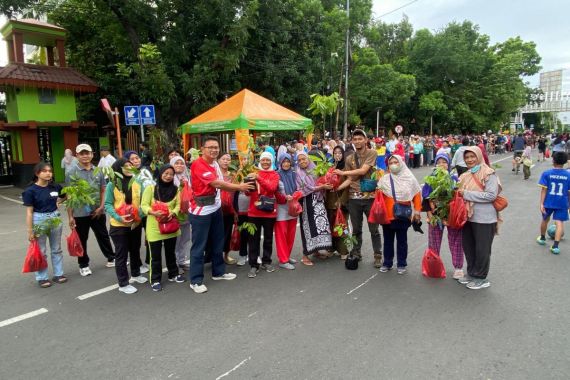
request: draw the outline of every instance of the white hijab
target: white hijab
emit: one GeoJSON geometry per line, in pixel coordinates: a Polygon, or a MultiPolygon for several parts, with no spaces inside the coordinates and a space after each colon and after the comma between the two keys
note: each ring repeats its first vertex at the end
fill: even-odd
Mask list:
{"type": "Polygon", "coordinates": [[[393,180],[395,189],[396,200],[400,202],[405,202],[412,201],[413,197],[418,193],[421,192],[421,188],[416,178],[410,170],[405,164],[402,158],[398,155],[393,155],[389,158],[396,158],[401,169],[398,173],[390,173],[383,176],[378,182],[378,186],[384,194],[392,198],[393,198],[390,176],[393,180]]]}

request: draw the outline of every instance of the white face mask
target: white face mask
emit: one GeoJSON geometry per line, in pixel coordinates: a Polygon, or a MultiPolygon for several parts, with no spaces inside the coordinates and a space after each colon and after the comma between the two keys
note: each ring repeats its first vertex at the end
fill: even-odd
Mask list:
{"type": "Polygon", "coordinates": [[[393,174],[397,174],[401,170],[400,165],[394,164],[393,165],[389,165],[390,172],[395,173],[393,174]]]}

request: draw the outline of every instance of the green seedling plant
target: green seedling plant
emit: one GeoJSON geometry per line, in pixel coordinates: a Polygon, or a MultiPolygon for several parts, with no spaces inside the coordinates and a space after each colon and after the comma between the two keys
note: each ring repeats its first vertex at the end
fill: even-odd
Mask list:
{"type": "Polygon", "coordinates": [[[424,182],[429,185],[432,189],[429,199],[434,205],[433,215],[429,222],[433,226],[437,225],[441,227],[443,225],[443,221],[448,219],[449,213],[449,204],[453,198],[455,186],[455,183],[447,171],[447,170],[438,167],[434,169],[432,174],[424,178],[424,182]]]}
{"type": "Polygon", "coordinates": [[[91,185],[89,182],[76,176],[70,176],[70,185],[63,188],[62,193],[67,197],[63,203],[67,208],[76,209],[80,209],[84,207],[93,206],[95,203],[94,197],[95,198],[99,190],[91,185]]]}
{"type": "Polygon", "coordinates": [[[249,234],[253,236],[256,233],[257,229],[256,225],[254,223],[248,222],[244,222],[240,225],[239,225],[238,229],[240,232],[244,230],[246,230],[249,234]]]}
{"type": "Polygon", "coordinates": [[[35,237],[43,236],[45,235],[46,236],[50,234],[52,230],[56,229],[57,228],[62,224],[62,220],[58,217],[53,217],[55,218],[50,218],[45,220],[40,223],[33,226],[33,232],[35,237]]]}
{"type": "Polygon", "coordinates": [[[326,157],[322,152],[318,152],[317,156],[313,155],[309,155],[309,159],[314,163],[315,163],[315,167],[311,170],[311,173],[317,177],[321,177],[327,174],[328,170],[333,166],[333,164],[327,161],[326,157]]]}

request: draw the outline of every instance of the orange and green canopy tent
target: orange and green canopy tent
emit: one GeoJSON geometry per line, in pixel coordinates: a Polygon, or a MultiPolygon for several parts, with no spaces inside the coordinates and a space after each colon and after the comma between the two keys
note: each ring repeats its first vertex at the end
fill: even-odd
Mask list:
{"type": "Polygon", "coordinates": [[[235,130],[270,131],[281,131],[304,130],[312,124],[311,120],[263,97],[247,89],[243,89],[228,99],[186,123],[180,126],[182,134],[192,134],[230,131],[235,130]]]}

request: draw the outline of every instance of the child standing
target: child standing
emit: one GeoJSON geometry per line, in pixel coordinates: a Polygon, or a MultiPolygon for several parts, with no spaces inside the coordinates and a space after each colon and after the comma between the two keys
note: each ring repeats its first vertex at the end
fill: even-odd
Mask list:
{"type": "MultiPolygon", "coordinates": [[[[37,239],[42,253],[46,258],[47,254],[47,248],[46,244],[49,236],[49,241],[51,253],[51,260],[53,268],[54,276],[52,280],[57,283],[65,283],[68,279],[64,276],[63,267],[63,259],[61,245],[62,225],[58,208],[58,198],[62,198],[61,190],[61,186],[52,182],[53,174],[53,170],[49,163],[41,162],[34,167],[33,184],[27,188],[22,194],[23,203],[27,210],[26,219],[28,231],[28,239],[31,241],[37,239]],[[37,234],[39,226],[43,231],[37,234]]],[[[45,288],[49,287],[53,284],[48,278],[48,268],[35,273],[35,277],[40,287],[45,288]]]]}
{"type": "Polygon", "coordinates": [[[545,245],[545,237],[547,226],[551,216],[556,225],[556,231],[553,245],[549,250],[554,254],[560,254],[559,242],[563,234],[563,222],[569,220],[568,212],[569,204],[570,178],[570,172],[562,168],[569,158],[566,152],[555,152],[553,155],[553,164],[554,168],[546,171],[542,174],[538,184],[541,188],[540,203],[540,208],[542,215],[542,221],[540,227],[540,235],[537,239],[537,243],[541,245],[545,245]]]}

